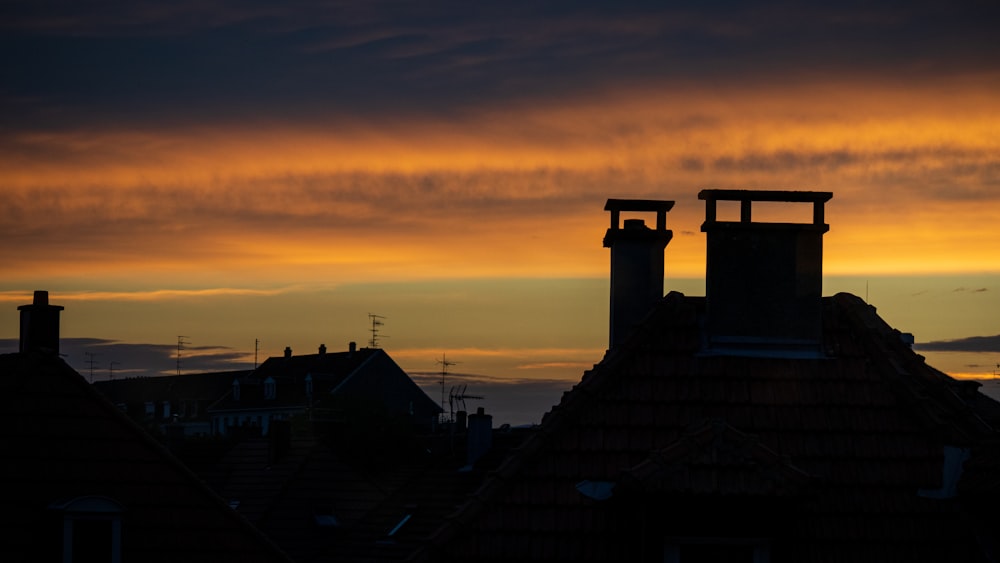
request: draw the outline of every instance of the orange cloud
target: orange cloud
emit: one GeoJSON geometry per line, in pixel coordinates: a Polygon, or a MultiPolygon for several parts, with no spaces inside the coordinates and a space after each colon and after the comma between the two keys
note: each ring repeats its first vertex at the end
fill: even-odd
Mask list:
{"type": "Polygon", "coordinates": [[[807,83],[712,90],[685,88],[604,92],[548,105],[511,104],[453,116],[448,122],[411,116],[376,122],[345,118],[309,125],[261,123],[156,131],[73,131],[9,134],[0,138],[4,206],[0,210],[0,231],[9,243],[2,272],[11,283],[36,277],[67,276],[202,280],[219,285],[235,276],[258,283],[287,283],[289,272],[305,281],[500,276],[604,276],[607,258],[599,242],[607,225],[602,206],[607,196],[677,199],[668,221],[677,235],[668,250],[668,275],[695,276],[703,274],[703,240],[680,233],[698,233],[703,211],[694,194],[706,187],[830,190],[835,194],[828,211],[827,268],[830,273],[997,270],[1000,256],[989,234],[998,217],[996,154],[1000,154],[1000,106],[995,97],[996,77],[955,78],[948,86],[841,83],[807,83]]]}

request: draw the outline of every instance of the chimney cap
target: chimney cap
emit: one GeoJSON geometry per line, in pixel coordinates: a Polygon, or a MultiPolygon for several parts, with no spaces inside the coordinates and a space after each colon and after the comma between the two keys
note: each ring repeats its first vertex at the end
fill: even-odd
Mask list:
{"type": "Polygon", "coordinates": [[[676,201],[668,200],[630,199],[608,199],[605,206],[604,210],[609,211],[670,211],[674,205],[676,201]]]}
{"type": "Polygon", "coordinates": [[[779,190],[750,190],[728,189],[702,189],[697,196],[701,200],[748,201],[797,202],[826,202],[832,198],[832,192],[797,191],[779,190]]]}
{"type": "Polygon", "coordinates": [[[59,311],[64,310],[64,306],[49,305],[49,292],[46,290],[35,290],[33,293],[33,299],[31,304],[21,305],[16,308],[20,311],[44,308],[51,311],[59,311]]]}
{"type": "Polygon", "coordinates": [[[705,201],[705,219],[701,231],[706,232],[710,229],[740,229],[764,227],[770,231],[783,227],[798,230],[816,230],[825,232],[830,228],[825,222],[824,204],[833,197],[831,192],[768,190],[705,189],[699,192],[698,198],[705,201]],[[813,211],[812,223],[755,223],[752,217],[752,205],[754,201],[766,202],[812,203],[813,211]],[[740,201],[740,221],[718,221],[716,202],[720,201],[740,201]]]}
{"type": "MultiPolygon", "coordinates": [[[[666,237],[666,241],[672,236],[672,232],[666,229],[666,215],[676,203],[670,200],[626,199],[608,199],[604,209],[611,212],[610,219],[610,227],[608,231],[608,236],[619,233],[621,229],[620,220],[621,212],[656,212],[656,225],[655,232],[657,237],[666,237]]],[[[609,241],[606,235],[604,247],[609,247],[609,241]]]]}

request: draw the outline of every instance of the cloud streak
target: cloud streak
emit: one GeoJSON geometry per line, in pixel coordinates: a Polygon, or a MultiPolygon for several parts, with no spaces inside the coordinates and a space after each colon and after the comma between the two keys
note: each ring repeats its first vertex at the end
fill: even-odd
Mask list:
{"type": "Polygon", "coordinates": [[[915,348],[925,351],[942,352],[985,352],[1000,353],[1000,335],[992,336],[975,336],[949,340],[935,341],[915,344],[915,348]]]}
{"type": "MultiPolygon", "coordinates": [[[[163,376],[177,374],[177,345],[168,345],[141,343],[131,343],[99,338],[65,338],[60,339],[60,351],[66,362],[89,381],[99,381],[114,378],[163,376]]],[[[191,373],[253,369],[253,358],[224,346],[186,346],[181,354],[181,373],[191,373]]],[[[0,339],[0,353],[17,352],[18,339],[0,339]]]]}
{"type": "MultiPolygon", "coordinates": [[[[704,187],[828,189],[836,193],[829,214],[837,235],[850,246],[877,235],[889,244],[844,253],[862,264],[837,263],[837,239],[831,239],[832,270],[915,267],[899,258],[907,237],[933,236],[920,260],[948,269],[979,268],[997,255],[983,230],[1000,221],[1000,165],[995,160],[1000,143],[990,132],[1000,128],[1000,108],[971,85],[958,112],[940,102],[938,87],[882,91],[897,104],[871,101],[872,88],[841,87],[842,99],[853,111],[811,101],[814,88],[740,93],[672,92],[675,103],[664,104],[663,94],[647,91],[621,92],[598,100],[570,100],[558,106],[492,107],[445,122],[424,118],[404,119],[385,126],[353,120],[327,132],[305,125],[228,126],[212,129],[1,134],[3,181],[0,234],[12,242],[5,265],[11,272],[84,271],[96,263],[107,273],[142,268],[164,271],[221,270],[241,274],[261,263],[355,270],[355,278],[408,275],[420,278],[448,263],[458,275],[597,275],[605,262],[592,243],[601,236],[601,208],[606,197],[672,198],[680,202],[670,217],[675,230],[697,232],[701,216],[695,193],[704,187]],[[504,268],[477,258],[483,245],[503,251],[511,260],[504,268]],[[961,228],[930,229],[962,216],[961,228]],[[893,223],[871,219],[891,208],[893,223]]],[[[678,241],[670,247],[682,272],[697,276],[698,245],[678,241]]]]}

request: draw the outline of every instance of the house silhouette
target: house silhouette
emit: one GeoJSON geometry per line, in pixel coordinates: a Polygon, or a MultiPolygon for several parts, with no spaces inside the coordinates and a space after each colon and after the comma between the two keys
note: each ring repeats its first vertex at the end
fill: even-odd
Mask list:
{"type": "Polygon", "coordinates": [[[218,497],[204,483],[69,366],[58,355],[60,307],[49,305],[47,292],[37,290],[32,304],[21,307],[21,344],[19,353],[0,355],[0,441],[4,448],[0,470],[0,479],[4,484],[2,524],[0,528],[0,557],[5,561],[143,561],[196,562],[200,561],[267,562],[289,561],[286,555],[218,497]]]}
{"type": "Polygon", "coordinates": [[[873,307],[851,294],[821,297],[823,210],[830,192],[705,190],[707,255],[706,297],[693,297],[670,291],[626,325],[614,311],[633,311],[648,302],[648,291],[616,292],[616,286],[643,287],[663,282],[662,261],[656,255],[669,240],[662,216],[673,202],[609,200],[612,222],[604,241],[612,253],[612,348],[544,418],[538,431],[511,453],[471,496],[406,559],[412,561],[738,561],[753,562],[996,561],[998,556],[998,433],[1000,405],[976,391],[979,383],[955,380],[930,366],[910,348],[910,339],[885,323],[873,307]],[[803,224],[755,222],[751,211],[756,200],[812,206],[812,221],[803,224]],[[620,227],[617,215],[629,210],[659,212],[656,230],[637,220],[620,227]],[[739,201],[739,220],[719,220],[717,201],[739,201]]]}

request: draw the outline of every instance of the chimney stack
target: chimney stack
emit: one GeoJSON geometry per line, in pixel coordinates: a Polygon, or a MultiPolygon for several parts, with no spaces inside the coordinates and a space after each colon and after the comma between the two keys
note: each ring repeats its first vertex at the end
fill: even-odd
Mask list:
{"type": "Polygon", "coordinates": [[[43,290],[35,290],[32,304],[19,306],[20,316],[20,334],[19,349],[20,353],[31,352],[39,352],[59,356],[59,329],[60,313],[65,307],[49,305],[48,298],[48,292],[43,290]]]}
{"type": "Polygon", "coordinates": [[[472,465],[488,452],[492,446],[492,415],[485,414],[485,409],[479,406],[476,413],[468,415],[467,420],[468,425],[467,438],[467,464],[472,465]]]}
{"type": "Polygon", "coordinates": [[[706,216],[701,230],[707,234],[706,300],[708,350],[717,353],[762,353],[798,356],[820,355],[822,320],[822,237],[830,228],[824,221],[824,205],[833,195],[829,192],[722,190],[710,189],[699,192],[699,199],[706,201],[706,216]],[[752,202],[812,203],[812,221],[808,223],[779,223],[753,222],[752,202]],[[740,221],[718,221],[716,211],[716,201],[740,201],[740,221]]]}
{"type": "Polygon", "coordinates": [[[611,278],[609,348],[613,348],[621,342],[663,296],[664,268],[664,250],[672,237],[672,231],[666,229],[666,213],[674,206],[674,201],[609,199],[604,209],[611,212],[611,222],[603,241],[603,246],[611,249],[611,278]],[[620,216],[622,212],[654,212],[656,216],[656,229],[647,228],[642,219],[627,219],[620,226],[620,216]]]}
{"type": "Polygon", "coordinates": [[[288,359],[292,357],[292,349],[288,346],[287,345],[284,351],[284,358],[288,359]]]}
{"type": "Polygon", "coordinates": [[[318,349],[319,356],[320,355],[325,355],[327,350],[325,344],[321,344],[318,349]]]}

